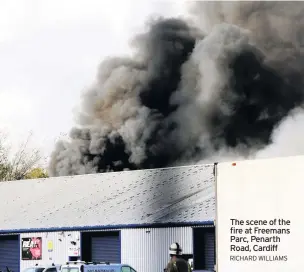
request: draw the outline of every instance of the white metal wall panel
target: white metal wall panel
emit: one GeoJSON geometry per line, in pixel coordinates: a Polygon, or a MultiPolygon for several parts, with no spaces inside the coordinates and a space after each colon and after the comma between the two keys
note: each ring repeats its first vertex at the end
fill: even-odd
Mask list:
{"type": "Polygon", "coordinates": [[[25,268],[33,266],[37,263],[41,265],[46,265],[54,263],[57,264],[64,264],[69,258],[69,248],[72,246],[71,241],[74,241],[78,244],[75,246],[80,248],[80,232],[76,231],[72,231],[70,232],[52,232],[26,233],[20,235],[20,239],[30,237],[42,237],[42,260],[24,260],[23,262],[21,255],[21,243],[20,246],[20,269],[22,272],[25,268]],[[48,241],[53,241],[53,252],[48,252],[48,241]]]}
{"type": "Polygon", "coordinates": [[[175,228],[156,228],[134,229],[126,229],[121,231],[122,263],[127,263],[134,267],[139,272],[163,272],[169,260],[169,254],[168,250],[171,243],[177,242],[181,245],[184,254],[192,254],[193,246],[192,227],[177,227],[175,228]]]}

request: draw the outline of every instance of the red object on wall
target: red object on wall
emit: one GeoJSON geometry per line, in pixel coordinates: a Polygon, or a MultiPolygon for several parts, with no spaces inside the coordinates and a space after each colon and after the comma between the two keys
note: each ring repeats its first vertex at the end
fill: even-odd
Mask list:
{"type": "Polygon", "coordinates": [[[31,238],[22,238],[22,260],[41,260],[42,258],[42,238],[40,237],[33,237],[31,238]]]}

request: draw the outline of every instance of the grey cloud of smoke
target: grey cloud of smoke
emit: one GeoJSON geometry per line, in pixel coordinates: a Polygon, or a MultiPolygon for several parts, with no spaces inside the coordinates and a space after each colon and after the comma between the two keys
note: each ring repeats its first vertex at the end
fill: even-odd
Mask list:
{"type": "Polygon", "coordinates": [[[303,68],[302,56],[303,12],[304,2],[197,2],[190,6],[191,19],[195,22],[195,26],[185,19],[166,19],[162,18],[150,22],[147,32],[133,38],[134,54],[132,58],[113,57],[103,61],[97,74],[96,81],[82,98],[82,108],[79,114],[77,126],[71,130],[69,140],[58,143],[52,155],[50,166],[51,175],[58,176],[130,169],[151,168],[241,158],[286,154],[284,142],[288,135],[280,136],[283,127],[293,122],[294,126],[303,126],[301,117],[291,118],[289,114],[296,108],[300,108],[303,102],[303,68]]]}
{"type": "MultiPolygon", "coordinates": [[[[196,22],[205,33],[209,33],[215,25],[222,23],[226,23],[236,25],[247,30],[252,43],[264,53],[264,63],[269,66],[274,68],[285,80],[298,87],[301,92],[303,92],[303,79],[304,63],[303,59],[304,33],[304,3],[297,1],[242,1],[206,2],[202,1],[191,4],[189,10],[192,15],[194,15],[196,22]]],[[[255,158],[276,156],[295,155],[303,154],[303,144],[301,138],[304,125],[302,116],[303,112],[303,108],[298,108],[289,115],[282,122],[277,125],[270,140],[274,143],[254,155],[249,156],[255,158]]],[[[228,158],[233,158],[238,155],[234,154],[228,158]]],[[[224,156],[221,154],[218,159],[224,156]]]]}
{"type": "Polygon", "coordinates": [[[304,136],[304,112],[302,108],[296,108],[291,114],[287,116],[277,128],[273,131],[272,138],[272,144],[263,149],[259,151],[255,154],[254,158],[264,158],[284,156],[289,156],[304,155],[304,141],[303,143],[304,136]]]}
{"type": "Polygon", "coordinates": [[[303,58],[304,32],[304,3],[300,1],[219,1],[212,2],[205,1],[200,1],[190,5],[189,9],[204,32],[209,33],[214,26],[220,23],[234,24],[250,31],[250,36],[256,47],[266,55],[265,62],[279,70],[284,75],[290,77],[289,80],[299,80],[302,84],[302,79],[298,78],[304,65],[303,58]]]}

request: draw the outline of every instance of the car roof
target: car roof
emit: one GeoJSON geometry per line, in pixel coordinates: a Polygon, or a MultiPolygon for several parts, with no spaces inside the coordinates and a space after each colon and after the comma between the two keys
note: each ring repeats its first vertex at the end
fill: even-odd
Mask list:
{"type": "Polygon", "coordinates": [[[49,265],[47,266],[33,266],[25,268],[25,270],[28,269],[38,269],[36,268],[41,269],[54,268],[58,268],[56,267],[61,265],[54,265],[56,266],[49,265]]]}
{"type": "Polygon", "coordinates": [[[108,266],[115,267],[127,266],[131,267],[130,265],[126,264],[113,263],[105,264],[107,263],[102,263],[100,264],[89,264],[87,265],[94,266],[105,266],[110,267],[108,266]]]}
{"type": "Polygon", "coordinates": [[[30,266],[32,267],[28,267],[24,269],[33,269],[37,268],[44,269],[47,267],[45,266],[30,266]]]}
{"type": "MultiPolygon", "coordinates": [[[[80,264],[83,265],[86,267],[90,266],[91,267],[99,267],[106,268],[104,267],[115,268],[121,268],[122,266],[126,266],[131,267],[134,271],[135,269],[133,267],[128,264],[114,263],[98,263],[92,264],[94,263],[91,263],[87,264],[80,264]]],[[[72,268],[79,267],[78,264],[65,264],[67,265],[62,265],[61,268],[68,267],[72,268]]]]}

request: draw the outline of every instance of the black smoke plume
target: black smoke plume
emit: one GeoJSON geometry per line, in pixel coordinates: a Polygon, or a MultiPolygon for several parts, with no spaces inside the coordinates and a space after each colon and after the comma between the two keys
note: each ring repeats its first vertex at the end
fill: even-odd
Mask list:
{"type": "Polygon", "coordinates": [[[301,107],[303,102],[303,71],[304,66],[302,46],[304,28],[303,23],[303,2],[198,2],[191,11],[195,19],[195,25],[180,19],[160,19],[152,22],[147,33],[139,35],[135,38],[136,53],[132,59],[114,58],[105,60],[100,66],[96,82],[83,98],[83,105],[78,126],[72,129],[69,140],[58,143],[51,157],[50,172],[53,176],[80,174],[131,169],[155,168],[192,163],[212,159],[216,153],[221,157],[224,153],[247,157],[272,144],[274,131],[297,107],[301,107]]]}

